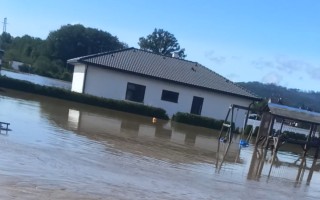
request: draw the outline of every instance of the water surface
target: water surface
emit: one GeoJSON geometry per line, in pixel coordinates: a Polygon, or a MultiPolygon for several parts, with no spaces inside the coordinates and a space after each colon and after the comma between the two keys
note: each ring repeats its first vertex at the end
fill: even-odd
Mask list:
{"type": "Polygon", "coordinates": [[[0,135],[0,199],[186,199],[275,199],[318,199],[320,191],[319,161],[314,161],[311,154],[304,160],[300,158],[302,149],[298,146],[290,145],[284,145],[276,156],[260,149],[256,150],[252,144],[247,148],[239,148],[239,136],[235,138],[233,143],[229,146],[217,140],[218,132],[212,130],[158,120],[154,125],[150,118],[36,95],[8,90],[0,90],[0,121],[10,122],[12,131],[0,135]]]}
{"type": "Polygon", "coordinates": [[[41,85],[53,87],[57,87],[69,90],[71,89],[71,83],[69,82],[51,78],[46,77],[37,75],[36,74],[22,73],[4,70],[0,70],[0,74],[3,76],[5,76],[16,79],[21,80],[32,82],[32,83],[41,85]]]}

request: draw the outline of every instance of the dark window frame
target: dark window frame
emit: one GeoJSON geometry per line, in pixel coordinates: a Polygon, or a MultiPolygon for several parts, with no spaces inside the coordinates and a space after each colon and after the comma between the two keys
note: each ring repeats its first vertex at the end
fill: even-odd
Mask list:
{"type": "Polygon", "coordinates": [[[162,90],[161,100],[170,102],[174,103],[178,103],[179,95],[179,93],[177,92],[166,90],[162,90]]]}
{"type": "Polygon", "coordinates": [[[192,102],[191,109],[190,113],[193,114],[197,115],[201,115],[202,110],[203,106],[204,99],[203,97],[193,96],[193,100],[192,102]]]}
{"type": "Polygon", "coordinates": [[[145,95],[146,86],[134,83],[129,82],[127,83],[126,94],[125,99],[131,101],[137,102],[140,103],[144,103],[144,99],[145,95]]]}

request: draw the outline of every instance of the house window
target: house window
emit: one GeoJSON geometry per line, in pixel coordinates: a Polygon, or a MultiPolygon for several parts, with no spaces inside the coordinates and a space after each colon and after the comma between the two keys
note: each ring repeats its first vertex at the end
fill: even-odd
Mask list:
{"type": "Polygon", "coordinates": [[[124,99],[132,101],[139,102],[143,103],[144,99],[146,86],[136,84],[128,82],[127,87],[126,94],[126,98],[124,99]]]}
{"type": "Polygon", "coordinates": [[[194,95],[193,100],[190,113],[192,114],[201,115],[202,108],[203,104],[204,98],[195,96],[194,95]]]}
{"type": "Polygon", "coordinates": [[[171,91],[165,90],[163,90],[162,93],[161,100],[165,101],[174,102],[172,103],[177,103],[178,101],[179,93],[171,91]]]}

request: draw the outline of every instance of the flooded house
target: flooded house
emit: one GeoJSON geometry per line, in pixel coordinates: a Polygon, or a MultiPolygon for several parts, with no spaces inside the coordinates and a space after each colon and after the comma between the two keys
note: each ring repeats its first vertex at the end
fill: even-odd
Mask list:
{"type": "MultiPolygon", "coordinates": [[[[134,48],[127,48],[127,49],[91,55],[70,59],[68,63],[74,65],[74,69],[72,85],[72,91],[107,98],[131,101],[165,109],[169,117],[178,112],[182,112],[220,119],[224,119],[227,111],[231,104],[235,104],[243,106],[249,106],[252,102],[260,100],[256,95],[198,63],[178,58],[174,56],[170,57],[157,54],[147,51],[134,48]]],[[[239,122],[243,121],[244,113],[239,114],[239,122]]]]}

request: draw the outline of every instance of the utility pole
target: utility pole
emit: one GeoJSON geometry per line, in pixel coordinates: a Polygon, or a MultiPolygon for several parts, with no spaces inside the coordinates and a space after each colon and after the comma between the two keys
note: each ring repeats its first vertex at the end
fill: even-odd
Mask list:
{"type": "Polygon", "coordinates": [[[6,31],[7,19],[8,18],[4,18],[3,25],[3,33],[7,32],[6,31]]]}

